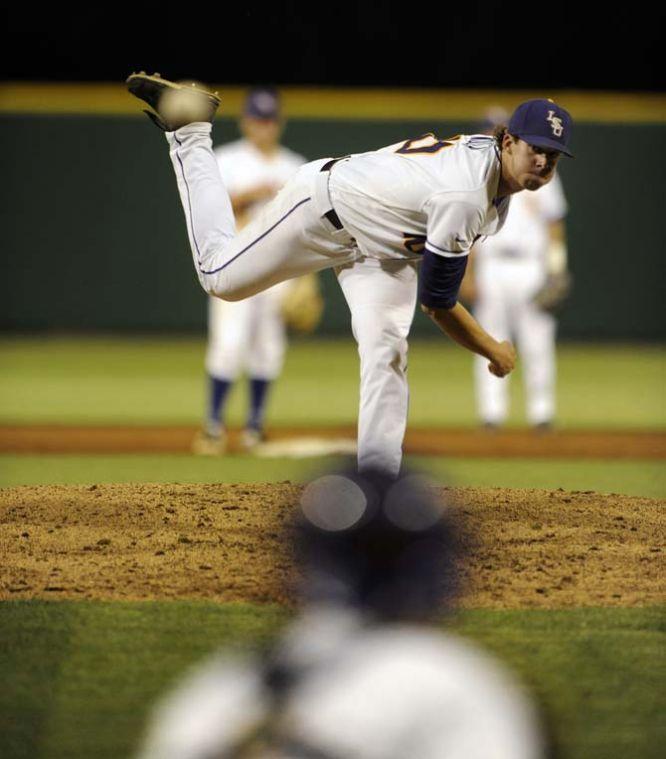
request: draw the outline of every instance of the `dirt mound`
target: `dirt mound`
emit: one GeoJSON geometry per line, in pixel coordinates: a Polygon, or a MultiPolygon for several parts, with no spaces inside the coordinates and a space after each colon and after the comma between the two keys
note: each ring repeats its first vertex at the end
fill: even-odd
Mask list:
{"type": "MultiPolygon", "coordinates": [[[[288,580],[293,579],[292,562],[283,542],[283,526],[302,487],[288,482],[275,484],[187,485],[133,484],[21,487],[0,490],[0,549],[3,559],[0,575],[0,599],[35,598],[142,599],[202,598],[220,601],[289,602],[288,580]]],[[[448,490],[447,495],[461,504],[468,537],[468,591],[462,604],[468,607],[556,607],[590,605],[617,606],[647,605],[664,602],[664,500],[581,492],[463,488],[448,490]]]]}

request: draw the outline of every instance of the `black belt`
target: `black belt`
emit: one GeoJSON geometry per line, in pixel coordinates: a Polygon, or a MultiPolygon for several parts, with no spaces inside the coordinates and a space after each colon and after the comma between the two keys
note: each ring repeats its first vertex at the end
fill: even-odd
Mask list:
{"type": "Polygon", "coordinates": [[[337,230],[342,230],[343,226],[335,210],[332,209],[327,212],[324,215],[335,228],[337,230]]]}
{"type": "MultiPolygon", "coordinates": [[[[343,226],[335,210],[333,208],[324,214],[324,215],[337,230],[342,230],[343,226]]],[[[329,172],[335,163],[349,156],[343,156],[345,157],[335,158],[330,160],[321,167],[320,172],[329,172]]]]}
{"type": "Polygon", "coordinates": [[[350,156],[345,156],[343,157],[333,158],[323,165],[319,171],[324,172],[330,171],[333,166],[339,161],[350,156]]]}

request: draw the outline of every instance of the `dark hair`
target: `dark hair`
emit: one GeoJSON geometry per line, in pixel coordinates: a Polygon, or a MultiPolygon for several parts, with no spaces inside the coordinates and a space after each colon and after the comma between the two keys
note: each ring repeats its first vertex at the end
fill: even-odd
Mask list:
{"type": "Polygon", "coordinates": [[[501,150],[504,136],[508,133],[508,129],[506,125],[502,124],[498,124],[493,128],[492,135],[496,142],[498,148],[501,150]]]}

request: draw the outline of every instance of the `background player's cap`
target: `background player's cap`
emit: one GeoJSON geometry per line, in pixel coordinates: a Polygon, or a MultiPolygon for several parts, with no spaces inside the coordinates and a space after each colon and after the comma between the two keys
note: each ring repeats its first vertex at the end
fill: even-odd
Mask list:
{"type": "Polygon", "coordinates": [[[244,114],[253,118],[269,120],[277,120],[280,116],[280,102],[278,94],[276,90],[271,88],[255,88],[250,91],[247,96],[244,107],[244,114]]]}
{"type": "Polygon", "coordinates": [[[522,103],[517,107],[511,116],[508,126],[509,133],[520,138],[529,144],[544,148],[555,149],[573,158],[568,146],[573,124],[571,116],[565,109],[548,99],[534,99],[522,103]]]}

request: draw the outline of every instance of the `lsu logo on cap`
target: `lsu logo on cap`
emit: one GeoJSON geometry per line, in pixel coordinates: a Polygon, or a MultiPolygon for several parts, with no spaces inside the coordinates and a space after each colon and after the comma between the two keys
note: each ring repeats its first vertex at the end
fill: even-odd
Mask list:
{"type": "Polygon", "coordinates": [[[572,130],[572,120],[570,114],[562,107],[548,99],[533,99],[524,102],[517,106],[510,118],[508,125],[508,133],[513,136],[524,140],[530,145],[557,151],[566,155],[573,156],[568,146],[572,130]]]}
{"type": "Polygon", "coordinates": [[[552,131],[555,136],[559,137],[563,134],[564,128],[561,118],[556,116],[554,110],[549,110],[548,115],[546,120],[550,122],[552,131]]]}

